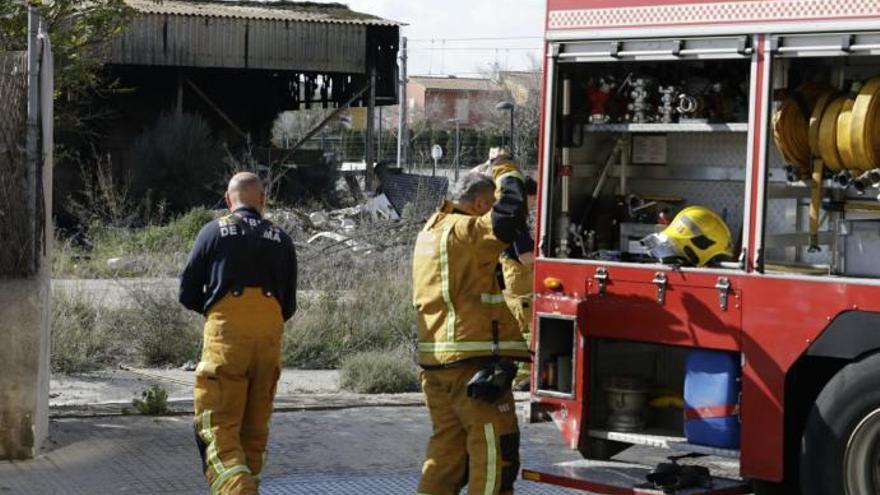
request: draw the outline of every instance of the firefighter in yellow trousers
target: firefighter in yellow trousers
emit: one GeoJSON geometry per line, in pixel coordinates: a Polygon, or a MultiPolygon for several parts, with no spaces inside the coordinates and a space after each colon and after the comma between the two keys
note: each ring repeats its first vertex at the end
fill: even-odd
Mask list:
{"type": "MultiPolygon", "coordinates": [[[[532,317],[534,243],[530,231],[526,230],[507,248],[501,254],[500,261],[503,277],[503,292],[507,305],[519,324],[520,330],[526,342],[530,344],[532,317]]],[[[503,148],[491,148],[488,162],[474,168],[472,172],[497,175],[501,180],[521,180],[527,197],[526,217],[534,208],[537,197],[537,183],[533,178],[525,176],[518,165],[512,158],[509,151],[503,148]]],[[[531,368],[527,363],[522,363],[515,381],[516,387],[527,386],[531,368]]],[[[496,197],[500,197],[500,185],[496,183],[496,197]]]]}
{"type": "Polygon", "coordinates": [[[186,307],[206,316],[202,356],[196,371],[194,398],[196,439],[212,494],[254,495],[258,493],[258,479],[264,463],[274,396],[281,369],[280,345],[284,322],[293,316],[296,305],[296,256],[290,236],[261,216],[266,196],[259,178],[254,174],[243,173],[233,176],[225,198],[231,214],[206,225],[199,234],[181,277],[180,302],[186,307]]]}
{"type": "MultiPolygon", "coordinates": [[[[515,241],[513,245],[502,253],[500,260],[503,275],[504,287],[503,292],[507,305],[519,324],[522,335],[527,343],[531,344],[531,331],[533,316],[532,306],[533,298],[534,270],[533,272],[534,258],[533,252],[534,244],[531,235],[527,233],[515,241]]],[[[532,177],[525,177],[524,183],[528,202],[528,213],[533,211],[537,197],[537,183],[532,177]]],[[[530,363],[522,363],[514,383],[517,390],[527,387],[530,374],[530,363]]]]}
{"type": "Polygon", "coordinates": [[[494,167],[494,178],[475,173],[467,174],[457,186],[451,202],[444,203],[419,234],[414,251],[414,303],[418,311],[419,362],[422,369],[421,380],[433,425],[418,491],[424,495],[456,495],[466,485],[470,495],[511,494],[519,469],[519,433],[511,386],[516,370],[513,360],[530,360],[529,350],[500,290],[499,254],[525,230],[525,195],[521,180],[504,167],[494,167]],[[499,198],[495,198],[496,183],[500,185],[499,198]]]}

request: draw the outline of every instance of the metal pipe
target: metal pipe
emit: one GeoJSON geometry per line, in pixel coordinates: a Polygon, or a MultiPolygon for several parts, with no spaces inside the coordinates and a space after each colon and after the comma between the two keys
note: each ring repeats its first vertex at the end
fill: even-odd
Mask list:
{"type": "Polygon", "coordinates": [[[398,124],[398,144],[397,167],[403,167],[407,162],[408,136],[408,119],[407,115],[408,109],[407,84],[407,63],[408,59],[407,52],[407,37],[401,36],[400,62],[399,101],[398,124]]]}
{"type": "Polygon", "coordinates": [[[569,233],[571,227],[570,212],[570,184],[571,162],[571,138],[570,134],[571,102],[571,76],[566,76],[563,80],[562,111],[563,133],[561,172],[561,202],[560,215],[556,226],[557,244],[557,256],[568,257],[571,253],[569,242],[569,233]]]}
{"type": "Polygon", "coordinates": [[[626,196],[628,188],[627,177],[627,169],[630,163],[631,134],[626,133],[622,144],[617,143],[622,146],[620,152],[620,196],[626,196]]]}
{"type": "MultiPolygon", "coordinates": [[[[566,77],[563,81],[563,99],[562,117],[565,123],[564,129],[570,130],[569,122],[571,117],[571,81],[570,77],[566,77]]],[[[561,208],[562,213],[568,214],[570,210],[570,175],[564,174],[561,179],[562,198],[561,199],[562,203],[561,208]]],[[[570,142],[571,136],[567,133],[563,136],[562,159],[562,166],[566,171],[571,165],[571,151],[570,142]]]]}

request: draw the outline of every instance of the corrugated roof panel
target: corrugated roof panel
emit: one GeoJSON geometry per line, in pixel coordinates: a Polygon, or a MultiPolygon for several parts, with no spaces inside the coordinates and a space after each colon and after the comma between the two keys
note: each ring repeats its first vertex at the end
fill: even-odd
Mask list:
{"type": "Polygon", "coordinates": [[[165,0],[158,2],[151,0],[125,0],[126,4],[139,13],[166,15],[231,18],[260,20],[350,24],[386,26],[399,26],[404,24],[395,21],[384,19],[371,15],[353,11],[341,4],[321,4],[310,2],[273,1],[265,2],[227,1],[199,1],[165,0]]]}
{"type": "Polygon", "coordinates": [[[134,17],[129,27],[112,44],[110,62],[118,64],[213,68],[242,68],[320,72],[365,73],[366,67],[367,25],[289,22],[228,18],[145,14],[134,17]]]}

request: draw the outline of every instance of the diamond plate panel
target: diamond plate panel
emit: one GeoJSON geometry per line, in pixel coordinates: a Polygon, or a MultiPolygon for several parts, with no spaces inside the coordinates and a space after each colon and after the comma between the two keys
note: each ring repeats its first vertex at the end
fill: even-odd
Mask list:
{"type": "Polygon", "coordinates": [[[737,167],[745,170],[747,161],[747,133],[691,133],[681,134],[669,133],[667,139],[667,153],[668,165],[676,167],[681,166],[737,167]]]}
{"type": "MultiPolygon", "coordinates": [[[[342,476],[330,474],[316,475],[303,474],[284,477],[268,480],[261,485],[261,493],[265,495],[348,495],[376,494],[391,495],[411,495],[416,492],[418,483],[418,476],[410,474],[380,474],[365,476],[342,476]]],[[[519,481],[516,485],[516,493],[528,495],[572,495],[584,492],[524,481],[519,481]]]]}
{"type": "Polygon", "coordinates": [[[707,207],[721,215],[727,222],[735,241],[743,224],[743,206],[745,190],[744,182],[696,181],[635,180],[630,182],[630,191],[637,194],[661,193],[685,198],[685,205],[699,205],[707,207]]]}

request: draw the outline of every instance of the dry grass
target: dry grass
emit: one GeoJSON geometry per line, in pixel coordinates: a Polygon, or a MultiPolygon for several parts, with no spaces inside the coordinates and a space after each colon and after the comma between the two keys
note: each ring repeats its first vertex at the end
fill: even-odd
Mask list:
{"type": "Polygon", "coordinates": [[[134,289],[129,298],[132,302],[122,305],[109,305],[89,298],[83,294],[69,294],[57,291],[53,296],[51,368],[54,372],[69,373],[88,371],[116,366],[123,363],[134,363],[145,366],[178,366],[198,358],[201,336],[201,318],[183,309],[172,294],[138,289],[134,289]]]}
{"type": "Polygon", "coordinates": [[[340,381],[342,388],[356,393],[371,394],[414,392],[419,390],[418,371],[412,359],[411,352],[404,347],[389,351],[367,351],[351,355],[343,361],[340,381]]]}

